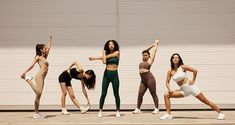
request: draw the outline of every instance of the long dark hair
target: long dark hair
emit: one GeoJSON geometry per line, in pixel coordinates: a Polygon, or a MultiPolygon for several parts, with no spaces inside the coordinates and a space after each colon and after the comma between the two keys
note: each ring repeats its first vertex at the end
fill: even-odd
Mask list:
{"type": "Polygon", "coordinates": [[[179,60],[178,67],[184,64],[182,59],[180,55],[178,53],[174,53],[171,57],[170,60],[171,64],[171,68],[172,70],[176,68],[175,67],[173,63],[173,58],[176,54],[179,58],[179,60]]]}
{"type": "Polygon", "coordinates": [[[37,44],[36,47],[36,57],[37,55],[41,56],[42,54],[41,50],[45,47],[45,44],[37,44]]]}
{"type": "Polygon", "coordinates": [[[91,77],[90,79],[83,78],[84,81],[87,88],[90,89],[94,89],[95,87],[96,80],[96,76],[93,70],[87,70],[85,73],[92,76],[91,77]]]}
{"type": "Polygon", "coordinates": [[[113,42],[114,44],[114,52],[117,51],[119,51],[119,46],[116,40],[109,40],[105,43],[104,48],[105,52],[106,50],[106,55],[110,54],[109,43],[109,42],[113,42]]]}

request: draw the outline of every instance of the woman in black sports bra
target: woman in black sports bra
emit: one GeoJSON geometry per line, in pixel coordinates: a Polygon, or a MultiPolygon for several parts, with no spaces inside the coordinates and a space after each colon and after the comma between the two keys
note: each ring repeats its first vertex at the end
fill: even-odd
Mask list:
{"type": "Polygon", "coordinates": [[[71,99],[74,104],[80,109],[81,113],[83,113],[87,112],[90,108],[90,103],[85,87],[86,85],[87,89],[94,89],[95,86],[96,76],[93,70],[86,70],[88,71],[84,72],[78,61],[76,61],[70,65],[69,68],[61,73],[58,79],[61,87],[62,93],[61,99],[62,111],[62,115],[67,115],[70,113],[66,110],[65,105],[65,101],[67,93],[68,92],[71,99]],[[71,84],[71,80],[74,79],[76,79],[81,81],[83,93],[87,100],[88,107],[84,108],[86,107],[81,106],[77,99],[76,98],[74,94],[73,89],[71,84]],[[77,66],[73,68],[72,68],[73,66],[77,66]]]}

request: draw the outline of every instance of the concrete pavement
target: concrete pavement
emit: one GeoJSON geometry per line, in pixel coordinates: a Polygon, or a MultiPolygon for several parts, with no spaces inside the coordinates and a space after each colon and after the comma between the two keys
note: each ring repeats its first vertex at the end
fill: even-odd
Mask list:
{"type": "Polygon", "coordinates": [[[165,111],[161,111],[158,115],[153,115],[151,112],[153,111],[144,111],[140,114],[132,114],[132,111],[121,111],[122,117],[117,119],[115,116],[115,111],[103,111],[104,118],[98,118],[97,115],[98,111],[89,111],[85,114],[82,114],[78,111],[71,111],[69,115],[61,115],[60,111],[42,111],[41,113],[47,117],[44,119],[32,119],[33,112],[29,111],[17,111],[19,112],[11,111],[7,111],[9,112],[4,111],[0,112],[0,124],[3,125],[99,125],[103,124],[108,125],[155,125],[153,124],[160,125],[235,125],[235,110],[222,111],[226,114],[226,120],[216,120],[217,113],[213,111],[209,111],[205,110],[206,111],[173,111],[172,113],[174,117],[172,120],[160,120],[159,117],[164,115],[165,111]]]}

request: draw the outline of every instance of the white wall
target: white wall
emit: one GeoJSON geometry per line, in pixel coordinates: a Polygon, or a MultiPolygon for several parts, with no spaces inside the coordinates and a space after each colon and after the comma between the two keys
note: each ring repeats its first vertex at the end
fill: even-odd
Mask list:
{"type": "MultiPolygon", "coordinates": [[[[84,69],[94,69],[97,75],[97,82],[96,89],[88,92],[92,104],[98,104],[101,91],[101,82],[103,73],[105,66],[100,62],[91,62],[87,60],[89,56],[100,55],[104,44],[108,39],[117,39],[121,48],[121,57],[119,69],[121,104],[135,105],[137,96],[140,79],[138,72],[138,65],[141,60],[141,52],[158,37],[162,38],[156,60],[151,69],[157,80],[157,93],[160,100],[160,104],[164,104],[163,99],[163,95],[165,90],[165,77],[170,64],[169,59],[174,52],[180,53],[183,58],[185,63],[199,70],[196,83],[208,98],[219,104],[235,104],[233,97],[235,93],[233,84],[235,72],[235,41],[234,43],[235,26],[233,22],[235,22],[235,1],[231,0],[220,1],[216,0],[207,1],[193,0],[101,0],[72,0],[68,1],[64,0],[36,0],[32,1],[26,0],[0,0],[0,56],[1,60],[0,65],[1,72],[0,87],[0,105],[33,105],[34,94],[28,85],[18,76],[30,65],[35,54],[35,43],[45,43],[48,39],[49,32],[53,32],[53,45],[48,60],[50,64],[49,71],[45,81],[45,85],[41,102],[42,105],[60,105],[60,89],[58,81],[58,75],[74,60],[79,59],[84,69]]],[[[192,96],[184,99],[173,99],[173,104],[202,104],[192,96]]],[[[72,80],[76,95],[81,102],[85,104],[85,100],[82,94],[80,83],[72,80]]],[[[112,86],[110,85],[105,104],[114,104],[114,98],[112,92],[112,86]]],[[[148,90],[144,98],[144,104],[152,104],[153,102],[148,90]]],[[[29,74],[34,76],[38,69],[37,65],[29,74]]],[[[177,89],[176,83],[172,82],[172,87],[177,89]]],[[[68,98],[68,104],[73,104],[68,98]]]]}

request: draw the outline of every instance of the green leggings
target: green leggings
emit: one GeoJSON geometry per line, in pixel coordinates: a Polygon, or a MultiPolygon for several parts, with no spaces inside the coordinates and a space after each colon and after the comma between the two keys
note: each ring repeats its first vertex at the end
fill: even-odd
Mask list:
{"type": "Polygon", "coordinates": [[[105,70],[103,77],[102,86],[102,94],[101,94],[99,107],[102,111],[104,103],[105,99],[105,98],[107,94],[108,87],[110,82],[112,82],[114,96],[115,96],[116,105],[116,109],[119,110],[120,108],[120,103],[119,88],[119,81],[118,72],[116,69],[115,71],[105,70]]]}

